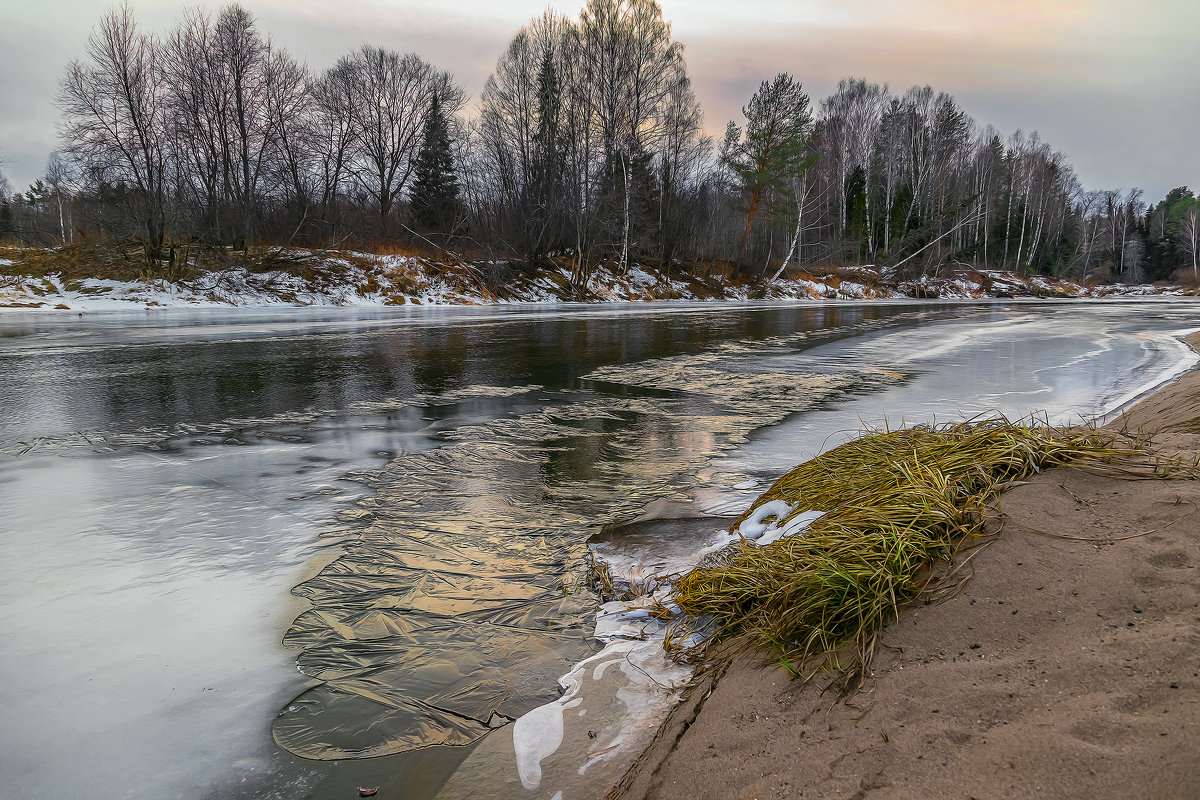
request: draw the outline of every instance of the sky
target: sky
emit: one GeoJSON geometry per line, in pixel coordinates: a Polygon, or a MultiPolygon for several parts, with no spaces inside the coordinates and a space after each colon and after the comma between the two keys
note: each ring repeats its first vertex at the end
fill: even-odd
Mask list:
{"type": "MultiPolygon", "coordinates": [[[[992,124],[1005,135],[1015,130],[1036,131],[1054,148],[1066,154],[1086,189],[1142,189],[1151,203],[1179,184],[1200,190],[1200,0],[667,0],[659,0],[676,40],[683,42],[689,69],[710,133],[719,134],[763,80],[786,71],[802,82],[816,103],[848,76],[887,84],[896,92],[924,83],[951,94],[980,125],[992,124]]],[[[474,100],[513,33],[548,7],[576,17],[584,0],[242,0],[265,32],[314,69],[325,69],[343,53],[366,42],[417,55],[454,74],[474,100]]],[[[0,168],[15,188],[23,188],[43,173],[48,154],[58,146],[55,88],[69,61],[81,56],[90,30],[113,3],[103,0],[0,0],[0,168]]],[[[132,0],[136,17],[146,29],[165,33],[181,19],[183,4],[164,0],[132,0]]],[[[216,11],[223,2],[201,0],[190,4],[216,11]]]]}

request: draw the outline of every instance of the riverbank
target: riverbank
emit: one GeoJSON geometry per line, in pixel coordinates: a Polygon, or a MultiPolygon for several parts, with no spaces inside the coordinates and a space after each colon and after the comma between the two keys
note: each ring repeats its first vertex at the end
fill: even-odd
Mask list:
{"type": "MultiPolygon", "coordinates": [[[[672,713],[651,745],[612,794],[612,798],[699,798],[1086,797],[1184,797],[1200,792],[1200,632],[1196,627],[1200,583],[1200,481],[1118,481],[1065,467],[1049,471],[1003,495],[1004,531],[972,557],[972,576],[960,593],[939,604],[909,609],[883,633],[871,675],[859,694],[841,701],[825,677],[794,683],[768,653],[743,655],[707,675],[672,713]]],[[[1200,373],[1193,372],[1141,402],[1108,425],[1153,433],[1156,447],[1194,459],[1200,452],[1200,373]]]]}
{"type": "Polygon", "coordinates": [[[0,247],[0,307],[91,311],[165,307],[475,305],[517,303],[780,299],[843,300],[883,299],[1088,298],[1192,295],[1199,289],[1176,284],[1133,284],[1083,283],[963,266],[929,275],[897,276],[870,266],[788,271],[779,277],[731,278],[732,266],[722,262],[683,268],[636,264],[624,270],[611,263],[597,265],[583,282],[575,280],[570,259],[554,259],[535,271],[506,261],[449,261],[416,256],[269,248],[188,255],[185,247],[163,272],[150,275],[136,250],[81,245],[55,249],[0,247]]]}

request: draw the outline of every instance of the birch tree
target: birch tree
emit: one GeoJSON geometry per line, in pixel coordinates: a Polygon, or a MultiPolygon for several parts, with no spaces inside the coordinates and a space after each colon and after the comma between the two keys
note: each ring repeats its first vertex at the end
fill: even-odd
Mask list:
{"type": "Polygon", "coordinates": [[[597,126],[603,154],[606,185],[618,187],[621,200],[619,262],[622,269],[628,268],[633,226],[632,216],[634,196],[648,161],[644,158],[664,134],[664,107],[677,84],[686,78],[681,45],[671,40],[671,30],[655,0],[590,0],[580,15],[576,56],[580,59],[581,77],[593,85],[585,97],[591,101],[590,116],[597,126]]]}
{"type": "Polygon", "coordinates": [[[53,195],[57,212],[60,242],[64,244],[73,239],[68,208],[67,197],[70,193],[73,182],[73,175],[70,164],[57,152],[51,152],[45,171],[45,181],[53,195]]]}
{"type": "Polygon", "coordinates": [[[835,152],[831,160],[837,170],[834,185],[839,211],[839,225],[843,232],[849,225],[847,192],[850,175],[857,170],[861,172],[864,188],[862,217],[857,221],[861,226],[867,258],[873,259],[875,254],[874,228],[872,214],[872,192],[876,145],[888,99],[887,87],[852,78],[840,81],[834,94],[822,101],[821,110],[826,132],[826,140],[835,152]]]}
{"type": "Polygon", "coordinates": [[[1178,241],[1183,252],[1190,256],[1193,279],[1200,279],[1200,268],[1198,268],[1198,252],[1200,252],[1200,203],[1194,203],[1183,215],[1180,221],[1178,229],[1178,241]]]}

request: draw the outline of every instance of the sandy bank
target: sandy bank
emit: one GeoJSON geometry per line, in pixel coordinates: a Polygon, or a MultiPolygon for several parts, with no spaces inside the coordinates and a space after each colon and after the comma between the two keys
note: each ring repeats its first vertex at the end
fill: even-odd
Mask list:
{"type": "MultiPolygon", "coordinates": [[[[742,657],[704,680],[671,715],[652,744],[612,795],[623,798],[829,798],[1200,797],[1200,481],[1117,481],[1069,469],[1055,469],[1003,495],[1004,530],[972,559],[973,577],[959,594],[943,603],[908,610],[884,633],[871,678],[861,693],[842,702],[823,677],[801,685],[763,655],[742,657]]],[[[1155,445],[1192,456],[1200,452],[1200,373],[1191,373],[1139,404],[1111,425],[1156,432],[1155,445]]]]}

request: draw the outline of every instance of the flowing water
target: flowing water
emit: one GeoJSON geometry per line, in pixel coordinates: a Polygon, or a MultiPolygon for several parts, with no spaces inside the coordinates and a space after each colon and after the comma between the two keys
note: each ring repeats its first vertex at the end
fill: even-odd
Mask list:
{"type": "MultiPolygon", "coordinates": [[[[1170,334],[1200,325],[1189,300],[1111,303],[748,305],[678,304],[451,309],[120,312],[82,316],[10,311],[0,317],[0,516],[6,540],[0,564],[0,799],[52,794],[71,798],[348,797],[360,786],[384,785],[388,797],[551,795],[511,760],[513,720],[559,699],[558,678],[597,654],[596,599],[582,577],[588,538],[611,524],[664,516],[715,517],[741,509],[767,481],[868,423],[897,425],[996,412],[1066,421],[1111,410],[1191,364],[1192,354],[1170,334]]],[[[622,552],[660,565],[713,528],[697,522],[629,527],[622,552]]],[[[626,688],[608,723],[626,734],[657,701],[626,688]]],[[[591,702],[591,720],[610,713],[591,702]]]]}

